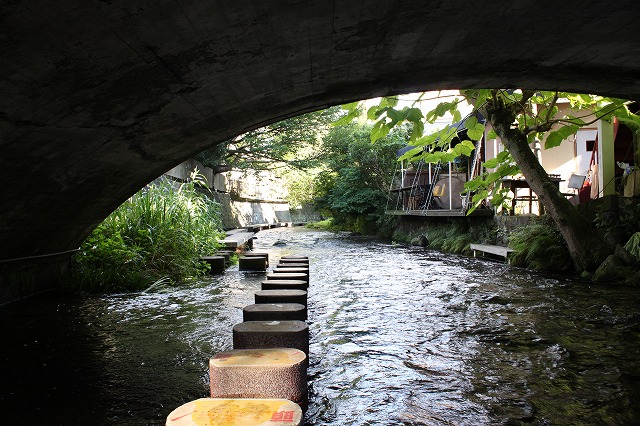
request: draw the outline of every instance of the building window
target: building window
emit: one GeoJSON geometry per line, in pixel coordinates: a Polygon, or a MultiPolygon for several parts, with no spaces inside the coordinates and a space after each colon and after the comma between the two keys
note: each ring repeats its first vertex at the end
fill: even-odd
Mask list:
{"type": "Polygon", "coordinates": [[[593,151],[594,149],[595,144],[595,140],[586,140],[586,151],[593,151]]]}

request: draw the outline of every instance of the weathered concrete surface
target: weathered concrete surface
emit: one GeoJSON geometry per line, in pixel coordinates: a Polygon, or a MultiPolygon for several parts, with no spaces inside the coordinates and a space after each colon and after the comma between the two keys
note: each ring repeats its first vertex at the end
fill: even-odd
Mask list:
{"type": "Polygon", "coordinates": [[[209,2],[186,0],[181,2],[45,0],[36,4],[21,0],[3,3],[0,13],[0,153],[0,178],[4,184],[0,199],[0,260],[63,252],[74,249],[102,219],[143,185],[197,152],[242,133],[280,119],[361,98],[431,89],[482,87],[522,87],[584,91],[640,99],[640,34],[637,30],[640,1],[622,0],[609,7],[599,2],[553,1],[549,0],[499,1],[477,7],[463,1],[388,1],[369,4],[354,0],[332,3],[316,0],[305,2],[209,2]]]}
{"type": "Polygon", "coordinates": [[[295,268],[308,268],[310,264],[306,263],[280,263],[275,267],[278,268],[282,269],[295,268]]]}
{"type": "Polygon", "coordinates": [[[284,272],[268,272],[266,276],[267,281],[272,280],[299,280],[304,281],[309,285],[309,274],[300,272],[290,272],[292,273],[284,272]]]}
{"type": "Polygon", "coordinates": [[[303,290],[263,290],[255,292],[255,304],[266,303],[300,303],[307,307],[307,292],[303,290]]]}
{"type": "Polygon", "coordinates": [[[295,348],[300,350],[307,354],[309,353],[309,330],[308,326],[305,322],[297,320],[290,321],[250,321],[237,324],[233,326],[233,349],[281,348],[295,348]]]}
{"type": "Polygon", "coordinates": [[[299,264],[304,264],[308,265],[309,264],[309,260],[305,258],[284,258],[284,257],[280,259],[279,263],[282,264],[292,263],[299,264]]]}
{"type": "Polygon", "coordinates": [[[283,399],[248,399],[199,398],[200,399],[186,403],[172,411],[167,417],[166,426],[245,426],[249,424],[272,426],[297,426],[302,424],[302,412],[301,407],[291,401],[283,399]]]}
{"type": "Polygon", "coordinates": [[[249,256],[242,256],[238,259],[239,261],[239,271],[266,271],[267,266],[267,262],[265,257],[255,256],[247,257],[249,256]]]}
{"type": "Polygon", "coordinates": [[[251,349],[226,351],[215,355],[209,362],[210,384],[211,398],[268,398],[287,399],[306,407],[307,401],[307,357],[305,353],[297,349],[291,348],[276,348],[272,349],[251,349]]]}
{"type": "Polygon", "coordinates": [[[303,273],[309,275],[309,270],[308,266],[306,267],[281,267],[279,266],[272,269],[272,273],[276,274],[283,273],[303,273]]]}
{"type": "Polygon", "coordinates": [[[228,257],[222,256],[208,256],[202,257],[199,259],[209,264],[210,268],[210,273],[217,274],[224,273],[228,257]]]}
{"type": "Polygon", "coordinates": [[[296,320],[305,321],[307,318],[306,306],[299,303],[262,303],[258,304],[247,305],[243,309],[243,321],[277,321],[296,320]]]}
{"type": "Polygon", "coordinates": [[[307,290],[309,286],[307,281],[303,280],[283,280],[269,279],[271,280],[261,281],[261,290],[307,290]]]}

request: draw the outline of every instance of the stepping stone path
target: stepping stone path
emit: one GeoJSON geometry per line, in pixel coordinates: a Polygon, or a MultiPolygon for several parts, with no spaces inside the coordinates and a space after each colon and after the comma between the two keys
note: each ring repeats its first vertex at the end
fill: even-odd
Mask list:
{"type": "MultiPolygon", "coordinates": [[[[172,411],[167,418],[167,426],[219,426],[281,425],[294,426],[303,424],[303,411],[307,406],[307,372],[309,349],[309,328],[305,321],[307,317],[307,293],[309,285],[309,259],[305,256],[292,255],[280,257],[276,268],[266,274],[266,280],[261,283],[262,289],[255,293],[255,304],[243,308],[243,322],[233,326],[233,350],[214,354],[209,362],[210,390],[211,398],[203,398],[188,402],[172,411]]],[[[240,258],[239,270],[256,271],[266,271],[269,264],[269,253],[249,252],[240,258]]],[[[222,260],[224,272],[225,257],[221,256],[211,256],[222,260]]]]}

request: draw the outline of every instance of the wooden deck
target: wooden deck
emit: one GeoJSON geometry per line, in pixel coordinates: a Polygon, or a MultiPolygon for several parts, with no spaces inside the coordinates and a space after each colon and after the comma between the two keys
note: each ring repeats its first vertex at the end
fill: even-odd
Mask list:
{"type": "Polygon", "coordinates": [[[507,247],[494,245],[478,244],[470,244],[470,248],[473,252],[475,258],[478,252],[482,253],[483,257],[487,253],[504,258],[509,264],[509,254],[513,252],[514,250],[507,247]]]}

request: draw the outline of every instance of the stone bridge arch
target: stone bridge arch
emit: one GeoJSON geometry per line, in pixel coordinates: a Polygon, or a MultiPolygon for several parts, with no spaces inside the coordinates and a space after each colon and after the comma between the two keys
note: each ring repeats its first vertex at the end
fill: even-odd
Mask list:
{"type": "Polygon", "coordinates": [[[198,0],[164,1],[99,1],[65,0],[34,2],[16,0],[4,3],[0,13],[0,172],[4,189],[0,192],[0,301],[43,288],[47,274],[40,278],[32,271],[42,269],[42,259],[55,259],[56,269],[106,215],[146,183],[193,154],[242,132],[294,115],[363,98],[431,89],[482,87],[521,87],[592,92],[640,100],[640,2],[625,0],[614,3],[539,0],[501,1],[476,6],[466,1],[324,1],[214,2],[198,0]]]}

